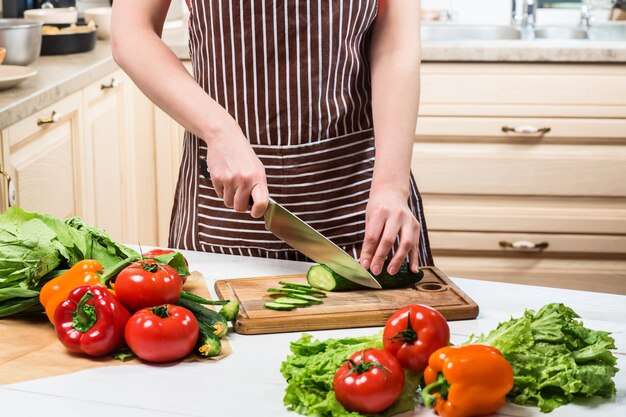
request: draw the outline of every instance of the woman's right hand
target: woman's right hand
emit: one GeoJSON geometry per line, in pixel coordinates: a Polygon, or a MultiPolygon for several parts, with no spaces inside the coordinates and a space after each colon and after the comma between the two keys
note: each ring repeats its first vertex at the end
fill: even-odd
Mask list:
{"type": "Polygon", "coordinates": [[[213,186],[218,196],[223,199],[225,205],[239,212],[246,212],[249,208],[250,196],[254,203],[250,212],[252,217],[259,218],[263,216],[268,205],[269,196],[264,166],[256,155],[235,120],[227,115],[221,127],[204,138],[208,145],[207,156],[207,163],[213,186]]]}

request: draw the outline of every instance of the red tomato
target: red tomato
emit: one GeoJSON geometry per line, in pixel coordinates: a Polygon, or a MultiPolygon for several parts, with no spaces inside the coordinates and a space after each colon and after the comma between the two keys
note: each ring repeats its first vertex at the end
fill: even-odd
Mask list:
{"type": "MultiPolygon", "coordinates": [[[[144,257],[154,257],[175,252],[175,251],[170,249],[166,249],[156,248],[144,253],[143,254],[144,257]]],[[[183,256],[186,266],[188,266],[188,262],[184,256],[183,256]]]]}
{"type": "Polygon", "coordinates": [[[368,349],[356,353],[337,370],[333,383],[336,398],[347,410],[366,414],[371,413],[379,413],[391,406],[399,397],[403,389],[405,377],[402,367],[396,358],[388,352],[380,349],[368,349]]]}
{"type": "Polygon", "coordinates": [[[125,340],[131,350],[141,359],[152,362],[167,362],[181,359],[190,353],[196,344],[199,333],[198,323],[193,313],[182,307],[174,305],[165,305],[156,307],[142,309],[134,314],[127,323],[125,329],[125,340]]]}
{"type": "Polygon", "coordinates": [[[148,259],[142,261],[136,262],[121,271],[118,275],[115,282],[115,291],[118,299],[129,311],[134,312],[146,307],[151,307],[166,304],[175,304],[178,300],[182,291],[183,283],[181,278],[177,272],[169,265],[160,263],[155,260],[148,259]]]}
{"type": "Polygon", "coordinates": [[[404,368],[417,372],[422,372],[428,364],[428,359],[432,353],[442,347],[449,345],[450,333],[446,319],[437,311],[429,306],[414,304],[400,309],[391,316],[386,323],[383,334],[384,349],[393,354],[404,368]]]}
{"type": "MultiPolygon", "coordinates": [[[[170,249],[166,249],[156,248],[142,254],[145,257],[152,258],[157,257],[161,255],[172,253],[177,251],[175,251],[170,249]]],[[[181,278],[183,282],[183,284],[185,283],[188,277],[186,276],[181,276],[181,278]]],[[[186,266],[189,267],[189,265],[187,260],[183,255],[183,259],[184,261],[186,266]]]]}

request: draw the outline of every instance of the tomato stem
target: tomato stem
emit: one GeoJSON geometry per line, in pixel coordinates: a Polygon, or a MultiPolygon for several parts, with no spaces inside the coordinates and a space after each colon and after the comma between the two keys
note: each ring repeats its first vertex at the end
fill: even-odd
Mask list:
{"type": "Polygon", "coordinates": [[[143,261],[141,263],[142,270],[143,269],[148,272],[152,273],[156,273],[159,269],[160,267],[158,263],[159,262],[150,263],[143,261]]]}
{"type": "Polygon", "coordinates": [[[380,368],[387,378],[387,369],[383,365],[376,361],[365,362],[365,352],[363,351],[361,355],[361,360],[357,365],[351,358],[344,361],[348,363],[349,373],[345,376],[347,377],[350,373],[355,372],[360,375],[361,374],[371,370],[371,369],[380,368]]]}
{"type": "Polygon", "coordinates": [[[401,331],[389,339],[394,343],[399,342],[403,342],[411,344],[418,340],[418,335],[416,331],[412,327],[410,318],[411,318],[410,311],[407,314],[407,329],[401,331]]]}
{"type": "Polygon", "coordinates": [[[152,307],[151,309],[152,313],[158,317],[163,318],[169,318],[168,307],[167,303],[166,305],[152,307]]]}

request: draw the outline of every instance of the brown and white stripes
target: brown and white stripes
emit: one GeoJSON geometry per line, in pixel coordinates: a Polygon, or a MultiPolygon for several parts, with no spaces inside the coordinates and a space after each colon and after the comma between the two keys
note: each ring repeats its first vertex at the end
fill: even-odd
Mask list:
{"type": "MultiPolygon", "coordinates": [[[[270,196],[338,244],[356,256],[363,240],[366,206],[373,172],[374,144],[368,54],[370,32],[377,10],[377,1],[337,0],[240,0],[191,0],[189,26],[191,55],[195,78],[201,87],[233,116],[265,166],[270,196]]],[[[206,143],[187,131],[170,231],[170,246],[210,252],[302,260],[306,259],[264,229],[262,221],[226,208],[213,190],[206,166],[206,143]]],[[[422,226],[420,264],[433,264],[418,192],[412,177],[409,204],[422,226]]]]}

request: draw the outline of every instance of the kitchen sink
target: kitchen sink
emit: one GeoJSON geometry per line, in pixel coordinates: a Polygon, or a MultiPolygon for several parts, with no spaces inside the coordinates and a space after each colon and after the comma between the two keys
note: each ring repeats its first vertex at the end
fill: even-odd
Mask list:
{"type": "Polygon", "coordinates": [[[426,41],[437,41],[486,40],[517,40],[522,38],[522,32],[514,27],[503,25],[471,25],[449,24],[423,24],[421,28],[422,39],[426,41]]]}
{"type": "Polygon", "coordinates": [[[589,39],[595,41],[626,41],[626,23],[622,22],[609,22],[605,23],[601,23],[592,25],[589,29],[588,34],[589,39]]]}
{"type": "Polygon", "coordinates": [[[578,27],[560,26],[551,26],[549,27],[540,27],[535,29],[534,34],[536,39],[566,40],[575,39],[588,39],[588,34],[586,30],[582,28],[578,27]]]}
{"type": "Polygon", "coordinates": [[[588,29],[578,26],[539,26],[535,28],[522,29],[509,25],[477,25],[446,23],[424,23],[421,28],[422,40],[431,42],[444,41],[486,41],[509,40],[581,40],[604,41],[626,41],[626,23],[618,22],[592,24],[588,29]]]}

